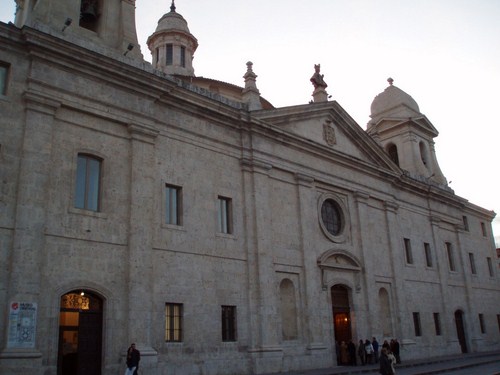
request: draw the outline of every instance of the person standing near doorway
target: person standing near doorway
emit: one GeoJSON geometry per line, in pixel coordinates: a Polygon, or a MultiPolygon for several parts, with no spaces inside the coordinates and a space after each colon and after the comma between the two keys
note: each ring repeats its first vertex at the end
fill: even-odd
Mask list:
{"type": "Polygon", "coordinates": [[[372,340],[372,345],[374,353],[373,352],[374,359],[374,363],[378,363],[379,359],[379,344],[375,337],[373,337],[372,340]]]}
{"type": "Polygon", "coordinates": [[[138,373],[138,369],[140,358],[140,352],[136,349],[135,344],[136,343],[132,343],[128,349],[127,352],[127,357],[126,362],[127,368],[125,374],[126,375],[137,375],[138,373]]]}

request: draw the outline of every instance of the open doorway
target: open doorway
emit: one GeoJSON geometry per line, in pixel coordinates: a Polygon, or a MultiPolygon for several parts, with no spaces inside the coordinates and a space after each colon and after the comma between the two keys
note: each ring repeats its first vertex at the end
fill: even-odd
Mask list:
{"type": "Polygon", "coordinates": [[[102,339],[103,305],[103,299],[91,292],[86,290],[74,290],[62,296],[60,303],[59,330],[58,359],[58,364],[57,375],[101,375],[102,339]]]}
{"type": "Polygon", "coordinates": [[[464,313],[460,310],[457,310],[454,315],[455,315],[455,321],[457,333],[457,335],[461,349],[462,353],[467,353],[468,351],[467,347],[465,334],[464,321],[463,317],[464,313]]]}
{"type": "Polygon", "coordinates": [[[332,304],[335,338],[339,343],[343,341],[348,342],[352,339],[349,295],[349,291],[344,285],[334,285],[331,289],[332,304]]]}

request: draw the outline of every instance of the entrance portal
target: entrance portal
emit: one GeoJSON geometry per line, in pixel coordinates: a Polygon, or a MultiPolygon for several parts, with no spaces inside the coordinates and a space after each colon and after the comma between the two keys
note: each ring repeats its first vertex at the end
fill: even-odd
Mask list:
{"type": "Polygon", "coordinates": [[[349,296],[349,291],[345,286],[339,285],[334,285],[331,289],[332,306],[334,326],[335,340],[340,344],[343,340],[347,344],[352,338],[349,296]]]}
{"type": "Polygon", "coordinates": [[[455,322],[457,331],[457,335],[461,349],[462,353],[467,353],[467,347],[465,335],[465,331],[463,317],[463,313],[460,309],[455,312],[455,322]]]}
{"type": "Polygon", "coordinates": [[[59,331],[58,358],[58,375],[101,375],[102,335],[103,307],[103,300],[99,297],[91,292],[78,290],[69,292],[61,297],[60,308],[59,331]]]}

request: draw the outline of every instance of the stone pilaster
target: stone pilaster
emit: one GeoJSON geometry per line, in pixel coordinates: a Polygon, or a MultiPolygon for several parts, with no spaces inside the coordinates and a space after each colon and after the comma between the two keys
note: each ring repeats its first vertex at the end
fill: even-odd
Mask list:
{"type": "Polygon", "coordinates": [[[154,199],[156,185],[154,172],[155,158],[155,151],[154,144],[158,131],[153,128],[141,125],[131,124],[128,128],[130,135],[131,163],[129,236],[128,241],[129,260],[128,283],[129,313],[128,335],[129,339],[127,344],[135,341],[141,353],[141,367],[150,373],[154,373],[154,365],[157,361],[157,353],[152,347],[152,332],[155,328],[152,321],[153,302],[153,260],[152,251],[154,199]]]}
{"type": "Polygon", "coordinates": [[[279,343],[279,336],[276,328],[278,316],[277,306],[279,305],[276,293],[276,280],[272,254],[271,231],[271,208],[270,186],[268,174],[272,166],[264,162],[248,159],[241,159],[245,195],[247,246],[249,290],[250,338],[249,345],[254,371],[258,373],[264,372],[275,372],[281,370],[282,360],[282,349],[279,343]]]}
{"type": "MultiPolygon", "coordinates": [[[[373,273],[370,268],[364,266],[361,278],[359,288],[356,292],[363,292],[360,293],[356,308],[357,319],[357,334],[362,336],[369,337],[372,333],[371,319],[369,319],[369,310],[373,311],[374,307],[370,308],[371,303],[371,296],[374,295],[373,283],[374,278],[373,273]]],[[[370,242],[364,238],[362,228],[366,227],[369,224],[364,222],[364,219],[369,217],[367,210],[367,203],[369,196],[366,192],[357,191],[354,195],[357,213],[357,229],[353,227],[353,232],[355,236],[353,239],[353,243],[361,249],[360,254],[361,260],[366,258],[365,244],[370,242]]],[[[353,304],[354,302],[354,295],[353,297],[353,304]]]]}
{"type": "Polygon", "coordinates": [[[394,300],[391,306],[397,306],[394,312],[393,310],[395,321],[391,322],[394,330],[395,337],[402,338],[411,334],[403,327],[403,322],[407,320],[408,313],[405,309],[405,301],[404,280],[399,270],[401,265],[405,264],[404,255],[401,249],[402,238],[399,227],[397,212],[399,208],[398,203],[391,201],[385,201],[384,203],[386,220],[387,236],[388,238],[392,277],[394,281],[393,288],[393,292],[394,300]]]}
{"type": "Polygon", "coordinates": [[[322,324],[323,318],[321,309],[318,308],[318,303],[321,299],[322,288],[320,274],[316,259],[310,255],[315,253],[310,239],[314,238],[312,225],[317,222],[310,220],[317,216],[316,209],[317,206],[314,200],[314,190],[313,186],[314,178],[306,175],[297,173],[296,176],[297,191],[299,208],[299,226],[303,273],[301,277],[302,289],[306,291],[303,298],[304,314],[303,323],[305,327],[307,347],[311,355],[315,355],[326,349],[325,341],[329,341],[325,336],[326,332],[322,329],[322,324]]]}
{"type": "MultiPolygon", "coordinates": [[[[17,200],[12,246],[8,256],[10,265],[10,271],[8,277],[7,302],[24,302],[40,304],[42,273],[40,265],[45,255],[45,230],[47,211],[47,205],[49,193],[52,150],[52,141],[54,129],[54,116],[61,103],[37,94],[27,92],[24,97],[26,104],[24,135],[19,166],[17,200]]],[[[37,358],[41,356],[39,350],[41,338],[36,336],[35,347],[20,350],[22,354],[21,358],[37,358]]],[[[16,347],[7,347],[7,331],[2,336],[2,358],[7,358],[18,350],[16,347]]],[[[30,365],[36,365],[34,361],[30,365]]]]}
{"type": "MultiPolygon", "coordinates": [[[[478,316],[481,311],[481,306],[477,306],[471,301],[471,297],[474,293],[472,283],[472,274],[469,256],[469,252],[473,252],[473,250],[464,248],[462,244],[467,242],[461,240],[463,229],[463,224],[456,224],[454,227],[455,231],[456,245],[455,255],[460,263],[460,267],[457,266],[458,273],[462,275],[464,286],[464,295],[468,311],[465,315],[466,323],[466,327],[474,327],[474,329],[467,330],[475,334],[466,335],[468,349],[474,352],[480,350],[481,348],[483,338],[481,337],[478,316]]],[[[476,257],[476,271],[478,260],[476,257]]]]}

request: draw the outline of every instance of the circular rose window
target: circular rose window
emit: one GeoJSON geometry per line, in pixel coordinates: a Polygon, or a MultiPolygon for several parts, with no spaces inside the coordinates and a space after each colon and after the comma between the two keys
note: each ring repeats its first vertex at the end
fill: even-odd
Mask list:
{"type": "Polygon", "coordinates": [[[323,203],[321,207],[321,219],[324,226],[328,233],[334,236],[338,236],[342,233],[343,225],[343,218],[342,211],[339,205],[335,200],[331,199],[326,199],[323,203]]]}
{"type": "Polygon", "coordinates": [[[338,243],[343,243],[349,240],[348,235],[350,231],[350,226],[348,216],[348,209],[341,197],[333,194],[327,193],[321,196],[318,201],[318,220],[322,231],[327,238],[333,242],[338,243]]]}

